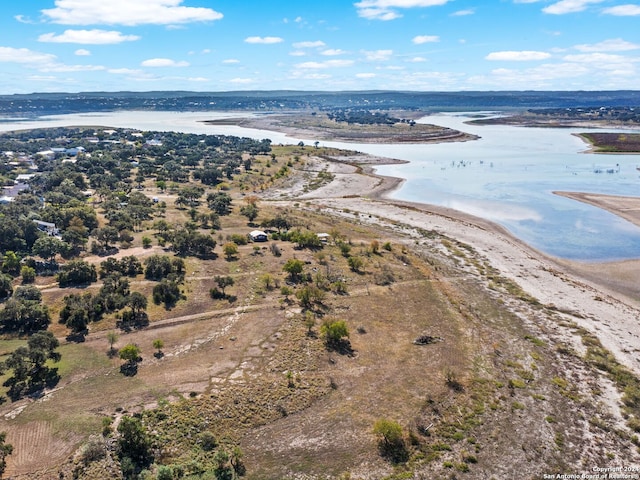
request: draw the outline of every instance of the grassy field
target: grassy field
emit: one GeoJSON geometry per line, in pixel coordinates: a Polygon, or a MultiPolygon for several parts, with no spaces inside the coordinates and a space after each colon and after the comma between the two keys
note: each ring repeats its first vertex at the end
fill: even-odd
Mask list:
{"type": "MultiPolygon", "coordinates": [[[[498,274],[468,246],[436,233],[376,229],[336,215],[321,214],[303,204],[278,207],[261,200],[258,222],[279,214],[288,217],[296,229],[331,233],[330,242],[317,249],[299,249],[290,241],[240,245],[237,257],[226,260],[218,245],[216,259],[187,258],[182,300],[169,310],[149,302],[149,327],[127,333],[116,331],[116,313],[92,325],[84,343],[66,342],[66,328],[56,323],[63,297],[72,290],[60,290],[50,277],[37,280],[53,316],[52,331],[62,339],[59,385],[41,397],[1,405],[0,427],[15,448],[6,473],[16,479],[118,478],[119,469],[111,450],[95,461],[85,461],[86,444],[102,437],[104,417],[112,419],[115,427],[123,415],[138,414],[154,441],[155,463],[146,478],[155,478],[160,464],[180,468],[187,478],[214,478],[215,457],[204,448],[203,439],[212,436],[220,446],[242,449],[247,479],[513,478],[536,478],[544,473],[566,473],[615,464],[622,459],[638,459],[637,440],[619,415],[620,390],[584,347],[585,335],[551,307],[542,305],[498,274]],[[119,333],[115,349],[134,342],[142,349],[142,361],[135,377],[120,374],[121,360],[108,355],[110,331],[119,333]],[[389,455],[372,426],[382,418],[401,426],[402,455],[389,455]],[[322,334],[323,322],[344,320],[350,335],[340,348],[328,349],[322,334]],[[282,268],[293,258],[303,261],[307,282],[292,282],[282,268]],[[216,276],[232,276],[227,298],[211,299],[216,276]],[[321,291],[321,300],[303,306],[295,294],[311,285],[321,291]],[[154,355],[153,341],[161,338],[163,355],[154,355]],[[418,346],[414,340],[426,335],[434,342],[418,346]],[[358,269],[349,258],[360,258],[358,269]]],[[[276,158],[261,156],[250,171],[228,186],[234,198],[233,214],[221,218],[221,230],[212,232],[220,245],[255,228],[238,212],[246,197],[284,181],[276,177],[283,165],[290,165],[289,177],[313,154],[332,155],[329,151],[291,147],[277,149],[276,158]]],[[[140,258],[163,251],[162,247],[142,248],[142,236],[154,234],[149,224],[120,255],[134,254],[140,258]]],[[[173,206],[174,193],[165,193],[166,210],[157,216],[171,223],[186,222],[189,213],[173,206]]],[[[131,290],[150,296],[154,283],[139,276],[131,280],[131,290]]],[[[0,352],[5,355],[25,340],[0,340],[0,352]]],[[[143,190],[149,196],[158,194],[150,181],[143,190]]],[[[104,258],[86,256],[96,264],[104,258]]]]}

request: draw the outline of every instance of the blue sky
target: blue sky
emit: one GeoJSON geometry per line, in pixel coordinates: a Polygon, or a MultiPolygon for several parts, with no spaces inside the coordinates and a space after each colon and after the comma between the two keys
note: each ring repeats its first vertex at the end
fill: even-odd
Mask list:
{"type": "Polygon", "coordinates": [[[290,0],[30,0],[23,2],[0,2],[0,94],[43,92],[186,90],[203,91],[270,90],[358,90],[381,89],[428,91],[485,90],[603,90],[640,88],[640,0],[290,0]]]}

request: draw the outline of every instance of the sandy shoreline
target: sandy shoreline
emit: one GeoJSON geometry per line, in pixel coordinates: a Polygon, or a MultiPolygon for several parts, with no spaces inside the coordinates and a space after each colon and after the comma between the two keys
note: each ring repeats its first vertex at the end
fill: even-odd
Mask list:
{"type": "MultiPolygon", "coordinates": [[[[640,260],[592,264],[585,264],[552,258],[525,244],[500,226],[480,218],[442,207],[389,199],[389,194],[401,185],[404,180],[376,175],[373,166],[383,163],[383,159],[359,162],[357,158],[328,160],[314,157],[308,167],[309,171],[330,171],[334,176],[333,181],[311,192],[305,192],[300,185],[289,185],[284,189],[273,193],[271,199],[300,200],[333,214],[344,214],[348,212],[360,212],[359,221],[389,228],[400,224],[408,228],[431,230],[468,244],[504,276],[517,283],[522,289],[545,305],[551,306],[570,320],[597,335],[603,345],[613,353],[617,359],[640,375],[640,300],[640,260]]],[[[590,194],[568,194],[563,195],[582,201],[592,201],[601,208],[607,208],[590,194]]],[[[640,212],[637,221],[640,226],[640,212]]]]}

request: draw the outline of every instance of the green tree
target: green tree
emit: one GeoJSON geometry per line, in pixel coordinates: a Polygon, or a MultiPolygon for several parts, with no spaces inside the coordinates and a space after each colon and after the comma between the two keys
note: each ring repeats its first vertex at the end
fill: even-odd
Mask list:
{"type": "Polygon", "coordinates": [[[6,458],[13,453],[13,445],[6,443],[6,438],[7,432],[0,432],[0,477],[1,479],[6,467],[6,458]]]}
{"type": "Polygon", "coordinates": [[[259,209],[257,205],[254,203],[250,203],[246,205],[241,207],[240,212],[243,216],[247,217],[249,223],[252,223],[257,217],[259,213],[259,209]]]}
{"type": "Polygon", "coordinates": [[[42,305],[39,301],[26,300],[22,300],[11,298],[6,302],[4,307],[0,312],[0,330],[10,333],[21,335],[31,334],[38,331],[47,329],[50,322],[50,317],[48,309],[46,305],[42,305]]]}
{"type": "Polygon", "coordinates": [[[3,300],[11,296],[13,292],[13,280],[11,276],[4,274],[0,273],[0,300],[3,300]]]}
{"type": "Polygon", "coordinates": [[[35,281],[36,277],[36,272],[34,268],[26,265],[23,265],[20,270],[20,274],[22,278],[22,283],[25,284],[33,283],[35,281]]]}
{"type": "Polygon", "coordinates": [[[55,237],[45,235],[38,238],[33,245],[32,249],[32,253],[41,257],[46,260],[53,260],[56,255],[64,252],[69,249],[69,244],[55,237]]]}
{"type": "Polygon", "coordinates": [[[123,474],[125,474],[125,478],[137,478],[137,474],[143,469],[151,465],[153,460],[152,445],[151,439],[145,430],[139,418],[135,417],[123,416],[117,430],[119,434],[118,443],[118,453],[121,463],[127,471],[123,467],[123,474]]]}
{"type": "Polygon", "coordinates": [[[153,346],[157,351],[155,355],[155,356],[159,358],[159,357],[163,356],[162,349],[164,346],[164,341],[160,339],[155,339],[152,344],[153,346]]]}
{"type": "Polygon", "coordinates": [[[364,264],[364,262],[362,258],[358,256],[350,256],[347,260],[348,264],[350,268],[353,272],[360,272],[364,264]]]}
{"type": "Polygon", "coordinates": [[[234,284],[234,279],[230,276],[217,276],[213,279],[221,290],[224,297],[225,295],[226,297],[226,293],[225,291],[226,287],[233,286],[234,284]]]}
{"type": "Polygon", "coordinates": [[[373,433],[379,438],[379,448],[381,454],[396,463],[403,462],[408,459],[408,453],[405,442],[401,425],[396,422],[386,419],[380,419],[375,422],[373,429],[373,433]]]}
{"type": "Polygon", "coordinates": [[[332,321],[327,319],[322,325],[320,330],[321,334],[325,339],[326,344],[330,348],[338,348],[343,340],[344,339],[349,337],[348,328],[345,321],[341,320],[332,321]]]}
{"type": "Polygon", "coordinates": [[[97,280],[97,272],[95,266],[83,260],[73,260],[63,266],[57,277],[60,287],[75,286],[90,284],[97,280]]]}
{"type": "Polygon", "coordinates": [[[119,337],[115,331],[109,331],[107,334],[107,340],[109,343],[110,347],[109,351],[109,355],[112,356],[114,353],[114,345],[117,341],[119,337]]]}
{"type": "Polygon", "coordinates": [[[9,387],[8,394],[11,399],[15,401],[26,395],[40,391],[46,387],[53,387],[59,380],[57,369],[47,365],[48,361],[58,362],[62,356],[54,350],[60,345],[58,341],[50,331],[35,332],[28,340],[26,346],[20,347],[10,354],[3,364],[3,368],[12,370],[13,375],[6,380],[2,385],[9,387]]]}
{"type": "Polygon", "coordinates": [[[303,271],[304,263],[300,259],[288,259],[283,267],[283,271],[287,272],[292,282],[299,282],[300,278],[303,271]]]}
{"type": "Polygon", "coordinates": [[[20,269],[20,259],[16,253],[12,251],[7,251],[2,259],[2,272],[8,273],[14,275],[18,273],[20,269]]]}
{"type": "Polygon", "coordinates": [[[227,260],[231,260],[237,256],[238,252],[238,245],[233,242],[228,242],[223,245],[223,252],[227,260]]]}

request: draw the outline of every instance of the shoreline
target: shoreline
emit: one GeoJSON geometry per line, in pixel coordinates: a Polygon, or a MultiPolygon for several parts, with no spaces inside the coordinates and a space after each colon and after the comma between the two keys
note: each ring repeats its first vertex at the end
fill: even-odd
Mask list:
{"type": "MultiPolygon", "coordinates": [[[[640,279],[640,259],[589,264],[552,257],[531,247],[499,225],[481,218],[445,207],[391,199],[390,195],[404,183],[404,179],[379,175],[375,171],[375,165],[383,165],[383,158],[371,163],[360,164],[352,157],[348,163],[337,158],[323,159],[315,157],[313,161],[312,169],[331,171],[334,176],[332,181],[310,192],[302,192],[299,186],[290,186],[285,190],[288,202],[304,200],[308,207],[322,210],[328,214],[346,216],[385,230],[391,229],[401,233],[431,231],[471,246],[480,258],[484,259],[502,275],[514,282],[528,294],[570,321],[596,335],[606,349],[612,352],[618,361],[640,376],[640,361],[637,354],[640,350],[640,279]]],[[[421,238],[419,234],[414,240],[417,244],[421,238]]],[[[278,197],[270,197],[277,202],[278,197]]]]}

